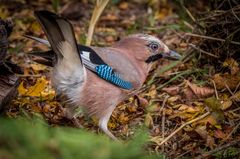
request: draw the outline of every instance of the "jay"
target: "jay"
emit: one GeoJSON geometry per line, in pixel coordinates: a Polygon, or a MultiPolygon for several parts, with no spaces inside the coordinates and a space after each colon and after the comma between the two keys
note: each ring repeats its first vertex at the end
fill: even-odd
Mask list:
{"type": "Polygon", "coordinates": [[[80,107],[86,110],[88,115],[97,117],[99,120],[99,128],[110,137],[116,140],[116,138],[109,130],[107,125],[111,115],[116,106],[134,92],[134,90],[140,89],[147,77],[149,71],[153,62],[161,58],[165,58],[174,60],[178,60],[182,57],[177,53],[172,51],[160,40],[154,36],[143,34],[133,34],[117,42],[110,47],[88,47],[77,43],[74,34],[73,28],[69,21],[51,12],[42,10],[43,11],[35,11],[35,16],[46,34],[48,41],[46,40],[31,36],[27,36],[27,37],[49,46],[52,50],[45,52],[36,52],[32,54],[35,55],[40,56],[46,60],[45,64],[53,66],[53,69],[51,79],[53,86],[58,94],[64,95],[68,102],[65,113],[66,117],[73,120],[75,117],[76,109],[80,107]]]}

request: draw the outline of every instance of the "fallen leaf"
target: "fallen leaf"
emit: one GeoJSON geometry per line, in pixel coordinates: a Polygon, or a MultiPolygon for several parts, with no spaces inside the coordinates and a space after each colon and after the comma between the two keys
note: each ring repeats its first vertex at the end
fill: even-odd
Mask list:
{"type": "Polygon", "coordinates": [[[19,95],[25,95],[27,91],[28,90],[24,88],[23,83],[24,82],[21,82],[18,88],[18,91],[19,95]]]}
{"type": "Polygon", "coordinates": [[[168,93],[168,94],[173,96],[179,94],[180,90],[180,87],[178,86],[173,86],[165,88],[164,88],[161,90],[167,93],[168,93]]]}
{"type": "Polygon", "coordinates": [[[239,85],[240,81],[240,74],[233,75],[229,74],[215,74],[213,77],[213,81],[215,82],[217,89],[222,89],[226,88],[226,86],[230,88],[231,90],[235,90],[238,85],[239,85]]]}
{"type": "Polygon", "coordinates": [[[124,10],[128,9],[129,6],[127,2],[122,2],[119,4],[119,8],[122,10],[124,10]]]}
{"type": "Polygon", "coordinates": [[[133,104],[129,104],[127,107],[128,111],[131,113],[137,112],[137,106],[136,105],[132,103],[133,104]]]}
{"type": "Polygon", "coordinates": [[[118,20],[118,17],[116,15],[112,14],[108,13],[110,14],[108,14],[105,16],[101,17],[101,20],[110,21],[114,21],[118,20]]]}
{"type": "Polygon", "coordinates": [[[19,94],[25,96],[29,96],[38,97],[42,96],[42,93],[47,86],[48,82],[45,78],[46,77],[41,77],[43,78],[39,78],[35,84],[35,85],[32,86],[27,89],[23,87],[23,83],[21,83],[18,89],[19,94]]]}
{"type": "Polygon", "coordinates": [[[154,112],[158,112],[160,109],[160,107],[158,103],[154,103],[150,105],[147,107],[147,112],[151,112],[149,113],[154,112]]]}
{"type": "Polygon", "coordinates": [[[214,93],[214,89],[207,87],[200,87],[195,84],[193,84],[186,80],[186,87],[187,87],[184,91],[185,96],[187,99],[191,99],[195,97],[200,98],[212,96],[214,93]]]}
{"type": "Polygon", "coordinates": [[[153,137],[149,140],[157,144],[158,146],[162,141],[164,139],[160,136],[155,136],[153,137]]]}
{"type": "Polygon", "coordinates": [[[233,102],[230,100],[225,100],[227,101],[223,101],[221,108],[223,110],[225,110],[231,107],[233,102]]]}
{"type": "Polygon", "coordinates": [[[210,108],[212,116],[214,116],[216,120],[220,123],[222,123],[225,119],[224,114],[222,110],[222,105],[220,101],[214,97],[209,98],[205,99],[204,103],[206,104],[208,108],[210,108]]]}
{"type": "Polygon", "coordinates": [[[214,137],[222,139],[225,139],[227,137],[227,133],[226,135],[222,130],[218,129],[214,131],[214,137]]]}
{"type": "Polygon", "coordinates": [[[180,97],[178,96],[171,96],[173,97],[169,97],[167,100],[167,103],[170,105],[175,105],[175,102],[179,100],[180,97]]]}
{"type": "Polygon", "coordinates": [[[217,121],[215,117],[212,116],[214,115],[210,115],[206,117],[205,118],[198,121],[192,124],[194,126],[200,124],[201,125],[202,124],[206,125],[208,123],[214,126],[217,125],[217,121]]]}
{"type": "Polygon", "coordinates": [[[209,146],[212,150],[213,148],[216,144],[215,145],[215,141],[213,137],[209,135],[206,129],[206,126],[199,126],[195,128],[195,130],[205,141],[207,146],[209,146]]]}
{"type": "Polygon", "coordinates": [[[152,117],[150,113],[147,113],[145,119],[145,124],[148,128],[152,128],[153,126],[153,121],[152,117]]]}
{"type": "Polygon", "coordinates": [[[138,105],[142,107],[145,107],[149,105],[149,104],[148,100],[138,95],[134,96],[136,97],[138,105]]]}
{"type": "Polygon", "coordinates": [[[126,124],[129,120],[129,118],[122,112],[119,117],[118,121],[122,124],[126,124]]]}
{"type": "Polygon", "coordinates": [[[239,65],[237,61],[236,61],[232,58],[228,58],[224,61],[223,66],[225,67],[229,67],[231,71],[231,74],[234,75],[238,73],[239,71],[239,65]]]}
{"type": "Polygon", "coordinates": [[[239,91],[235,93],[230,99],[235,101],[238,102],[240,101],[240,91],[239,91]]]}

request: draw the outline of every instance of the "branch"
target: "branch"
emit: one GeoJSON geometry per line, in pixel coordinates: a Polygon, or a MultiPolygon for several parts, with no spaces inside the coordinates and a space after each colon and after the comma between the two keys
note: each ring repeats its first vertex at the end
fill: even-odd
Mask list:
{"type": "Polygon", "coordinates": [[[95,26],[99,18],[107,4],[108,4],[109,0],[97,0],[95,7],[93,11],[92,17],[91,18],[89,27],[88,32],[86,43],[87,46],[90,46],[92,39],[93,34],[94,32],[95,26]]]}
{"type": "Polygon", "coordinates": [[[170,139],[177,133],[184,128],[184,127],[193,123],[204,118],[210,114],[210,112],[206,112],[206,113],[194,119],[183,124],[177,129],[166,138],[158,145],[161,146],[162,145],[170,139]]]}

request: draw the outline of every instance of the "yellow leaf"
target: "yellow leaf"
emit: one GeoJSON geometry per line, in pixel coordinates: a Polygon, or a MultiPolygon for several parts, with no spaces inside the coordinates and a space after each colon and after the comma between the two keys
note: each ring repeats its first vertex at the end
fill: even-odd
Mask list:
{"type": "Polygon", "coordinates": [[[171,105],[175,105],[175,103],[178,99],[179,101],[179,96],[174,96],[170,97],[167,99],[167,103],[171,105]]]}
{"type": "Polygon", "coordinates": [[[23,81],[18,88],[18,91],[20,95],[31,96],[35,97],[39,97],[43,95],[42,94],[44,90],[47,86],[48,82],[43,76],[42,78],[38,79],[35,85],[32,86],[28,88],[29,89],[24,88],[23,83],[23,81]]]}
{"type": "Polygon", "coordinates": [[[35,21],[35,23],[34,21],[31,25],[31,30],[36,33],[37,33],[41,32],[41,28],[39,24],[35,21]]]}
{"type": "Polygon", "coordinates": [[[149,140],[152,142],[156,143],[158,145],[162,142],[163,138],[160,136],[156,136],[154,137],[153,137],[149,140]]]}
{"type": "Polygon", "coordinates": [[[32,64],[30,65],[33,70],[36,71],[42,71],[46,69],[47,67],[43,65],[39,64],[32,64]]]}
{"type": "Polygon", "coordinates": [[[206,118],[202,119],[192,125],[195,125],[203,123],[205,125],[208,123],[214,126],[218,125],[217,124],[217,121],[215,117],[212,115],[207,116],[206,118]]]}
{"type": "Polygon", "coordinates": [[[151,115],[149,114],[151,113],[147,113],[146,117],[145,118],[145,125],[150,128],[154,127],[153,126],[153,120],[151,115]]]}
{"type": "Polygon", "coordinates": [[[25,95],[27,93],[27,89],[24,88],[23,83],[22,81],[18,88],[18,91],[19,95],[25,95]]]}
{"type": "Polygon", "coordinates": [[[228,109],[230,106],[231,108],[232,102],[231,100],[226,100],[228,101],[224,101],[222,104],[222,105],[221,109],[224,110],[228,109]]]}
{"type": "Polygon", "coordinates": [[[223,64],[224,67],[229,67],[231,70],[231,74],[237,74],[239,71],[239,66],[237,60],[236,62],[233,58],[229,58],[225,60],[223,64]]]}
{"type": "Polygon", "coordinates": [[[123,124],[127,123],[129,120],[129,119],[127,116],[126,117],[124,113],[121,113],[119,117],[119,122],[123,124]]]}
{"type": "Polygon", "coordinates": [[[115,122],[110,122],[109,121],[108,126],[110,129],[115,129],[117,126],[115,122]]]}
{"type": "Polygon", "coordinates": [[[28,90],[27,94],[25,95],[39,97],[41,96],[41,92],[44,91],[45,87],[46,88],[48,81],[43,77],[39,79],[38,79],[35,85],[30,87],[28,90]]]}

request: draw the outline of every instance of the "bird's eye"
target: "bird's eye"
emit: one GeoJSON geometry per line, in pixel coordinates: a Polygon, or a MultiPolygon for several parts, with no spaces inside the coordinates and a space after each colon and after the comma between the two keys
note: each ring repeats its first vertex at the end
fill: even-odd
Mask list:
{"type": "Polygon", "coordinates": [[[154,43],[152,43],[148,46],[154,51],[158,50],[159,47],[158,44],[154,43]]]}

